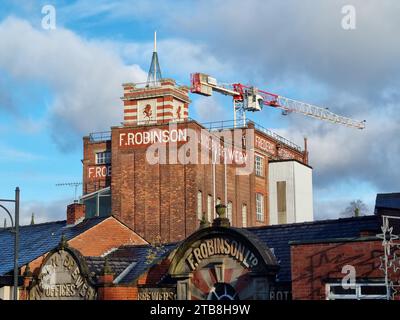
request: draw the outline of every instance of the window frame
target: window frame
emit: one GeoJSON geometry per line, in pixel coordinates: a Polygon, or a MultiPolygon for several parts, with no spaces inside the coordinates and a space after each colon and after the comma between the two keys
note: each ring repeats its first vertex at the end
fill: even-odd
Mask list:
{"type": "Polygon", "coordinates": [[[232,225],[233,217],[233,205],[232,201],[228,201],[227,206],[227,217],[229,220],[232,225]]]}
{"type": "Polygon", "coordinates": [[[265,220],[265,198],[264,194],[260,193],[256,193],[256,221],[260,222],[264,222],[265,220]],[[260,197],[261,204],[259,204],[259,200],[258,197],[260,197]],[[259,206],[261,206],[261,211],[259,211],[259,206]]]}
{"type": "Polygon", "coordinates": [[[211,222],[213,218],[213,196],[209,194],[208,193],[207,200],[207,217],[209,222],[211,222]]]}
{"type": "Polygon", "coordinates": [[[96,165],[103,165],[110,164],[111,162],[111,152],[107,150],[105,150],[101,151],[95,152],[95,161],[96,165]],[[100,160],[101,158],[101,162],[100,160]]]}
{"type": "Polygon", "coordinates": [[[340,287],[343,285],[340,283],[325,283],[326,300],[362,300],[383,299],[387,300],[387,294],[383,295],[375,294],[362,294],[361,287],[370,287],[375,286],[380,287],[384,287],[387,289],[385,282],[357,282],[353,285],[349,284],[350,289],[356,290],[354,294],[339,294],[331,293],[331,287],[340,287]]]}
{"type": "Polygon", "coordinates": [[[264,156],[257,154],[255,154],[255,175],[259,177],[264,177],[264,160],[265,162],[264,156]]]}
{"type": "Polygon", "coordinates": [[[202,191],[200,190],[198,190],[197,197],[197,214],[198,220],[200,220],[201,221],[203,217],[203,200],[202,191]]]}
{"type": "Polygon", "coordinates": [[[242,222],[242,227],[247,227],[247,204],[242,204],[242,222]],[[244,209],[245,207],[245,210],[243,210],[244,209]]]}

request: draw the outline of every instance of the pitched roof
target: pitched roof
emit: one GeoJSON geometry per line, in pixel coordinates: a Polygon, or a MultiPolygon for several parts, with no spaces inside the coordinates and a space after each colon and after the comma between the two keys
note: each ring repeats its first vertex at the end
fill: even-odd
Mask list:
{"type": "MultiPolygon", "coordinates": [[[[134,260],[130,258],[113,258],[108,260],[108,264],[114,274],[114,278],[116,278],[130,266],[134,260]]],[[[104,270],[105,261],[105,257],[84,257],[85,260],[88,266],[89,272],[91,276],[97,275],[101,275],[104,270]]]]}
{"type": "Polygon", "coordinates": [[[377,194],[376,200],[375,207],[382,208],[400,209],[400,193],[386,193],[384,194],[377,194]]]}
{"type": "MultiPolygon", "coordinates": [[[[96,217],[94,218],[86,219],[77,225],[71,226],[66,226],[66,220],[32,225],[20,226],[19,245],[19,253],[18,266],[20,267],[37,258],[57,247],[63,233],[68,241],[69,240],[86,231],[109,217],[96,217]]],[[[7,228],[5,229],[0,229],[0,276],[12,271],[14,266],[14,234],[11,228],[7,228]]]]}
{"type": "Polygon", "coordinates": [[[311,222],[288,224],[259,227],[251,227],[246,229],[253,233],[273,251],[280,265],[280,269],[278,273],[278,281],[291,281],[291,275],[290,242],[297,241],[322,241],[328,239],[359,238],[361,231],[370,231],[380,233],[381,219],[379,216],[365,216],[331,220],[323,220],[311,222]]]}
{"type": "Polygon", "coordinates": [[[162,258],[167,256],[171,251],[177,247],[179,243],[171,243],[163,245],[162,250],[157,251],[153,249],[151,245],[129,245],[121,246],[118,250],[114,251],[106,256],[111,260],[118,258],[129,258],[137,262],[132,268],[119,282],[121,284],[127,284],[132,282],[139,276],[145,272],[147,268],[160,261],[162,258]],[[151,263],[148,262],[148,256],[149,250],[152,250],[155,254],[151,263]]]}
{"type": "MultiPolygon", "coordinates": [[[[380,233],[381,219],[379,216],[366,216],[356,217],[300,223],[245,228],[240,230],[255,238],[262,242],[272,250],[276,257],[280,266],[278,277],[278,281],[291,281],[290,243],[294,241],[322,241],[330,239],[334,239],[353,238],[360,238],[360,231],[368,231],[380,233]]],[[[147,256],[151,245],[128,245],[122,246],[117,250],[106,256],[110,259],[123,258],[129,258],[137,262],[129,272],[118,282],[127,284],[132,282],[148,268],[162,258],[166,256],[181,243],[177,242],[164,245],[163,251],[157,253],[155,258],[151,264],[147,264],[147,256]]]]}

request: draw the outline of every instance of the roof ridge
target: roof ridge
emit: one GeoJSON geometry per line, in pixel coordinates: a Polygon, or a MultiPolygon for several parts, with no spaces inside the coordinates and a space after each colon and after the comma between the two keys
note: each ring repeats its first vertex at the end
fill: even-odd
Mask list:
{"type": "Polygon", "coordinates": [[[305,226],[310,225],[325,224],[329,224],[336,223],[340,221],[342,222],[356,220],[365,219],[380,218],[376,215],[372,214],[373,215],[367,215],[356,217],[349,217],[343,218],[329,219],[310,221],[284,224],[268,225],[265,226],[247,227],[243,229],[250,230],[262,229],[271,228],[287,228],[291,227],[304,225],[305,226]]]}
{"type": "MultiPolygon", "coordinates": [[[[107,258],[110,261],[121,261],[132,262],[133,260],[132,258],[126,257],[107,257],[107,258]]],[[[98,261],[102,260],[102,261],[106,259],[106,258],[106,257],[96,256],[85,256],[85,259],[100,260],[98,261]]]]}
{"type": "MultiPolygon", "coordinates": [[[[34,227],[46,225],[53,224],[65,223],[67,221],[65,220],[58,220],[56,221],[50,221],[39,223],[32,224],[22,225],[19,226],[20,230],[22,228],[32,228],[34,227]]],[[[0,228],[0,232],[3,231],[13,229],[13,227],[9,227],[5,228],[0,228]]]]}
{"type": "MultiPolygon", "coordinates": [[[[123,248],[130,248],[147,247],[152,246],[152,244],[150,243],[146,244],[128,244],[122,245],[116,250],[123,248]]],[[[180,243],[180,241],[176,241],[174,242],[163,243],[160,245],[165,246],[170,246],[175,245],[179,243],[180,243]]]]}
{"type": "MultiPolygon", "coordinates": [[[[66,220],[57,220],[55,221],[48,221],[40,223],[21,225],[19,226],[20,230],[22,228],[32,228],[41,226],[46,225],[55,224],[66,223],[66,220]]],[[[76,225],[78,225],[84,222],[97,219],[99,220],[104,219],[111,217],[112,216],[94,216],[96,217],[92,217],[86,218],[76,225]]],[[[0,232],[12,229],[14,227],[8,227],[6,228],[0,228],[0,232]]]]}

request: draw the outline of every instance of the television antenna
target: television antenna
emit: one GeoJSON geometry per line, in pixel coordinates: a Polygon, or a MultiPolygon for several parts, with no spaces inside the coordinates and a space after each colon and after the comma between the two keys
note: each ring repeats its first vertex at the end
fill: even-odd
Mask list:
{"type": "Polygon", "coordinates": [[[77,197],[77,190],[78,186],[82,185],[82,182],[68,182],[64,183],[59,183],[55,185],[58,186],[67,186],[74,187],[74,203],[76,203],[78,202],[77,197]]]}

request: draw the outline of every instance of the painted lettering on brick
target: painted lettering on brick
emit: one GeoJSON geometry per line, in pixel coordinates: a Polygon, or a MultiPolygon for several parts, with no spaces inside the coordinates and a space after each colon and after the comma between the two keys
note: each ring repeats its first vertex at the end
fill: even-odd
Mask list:
{"type": "Polygon", "coordinates": [[[111,165],[103,165],[101,166],[89,166],[87,169],[87,175],[88,179],[99,179],[104,178],[111,177],[111,165]]]}
{"type": "Polygon", "coordinates": [[[119,147],[126,147],[143,146],[152,144],[157,143],[166,143],[187,142],[187,128],[183,129],[168,129],[162,130],[154,129],[147,131],[139,131],[121,132],[119,135],[119,147]]]}
{"type": "Polygon", "coordinates": [[[211,257],[220,255],[229,256],[240,262],[244,267],[248,268],[252,268],[258,265],[258,260],[255,254],[243,244],[235,240],[226,239],[222,238],[215,238],[211,239],[208,239],[201,242],[191,252],[186,259],[188,265],[193,272],[202,261],[211,257]]]}

